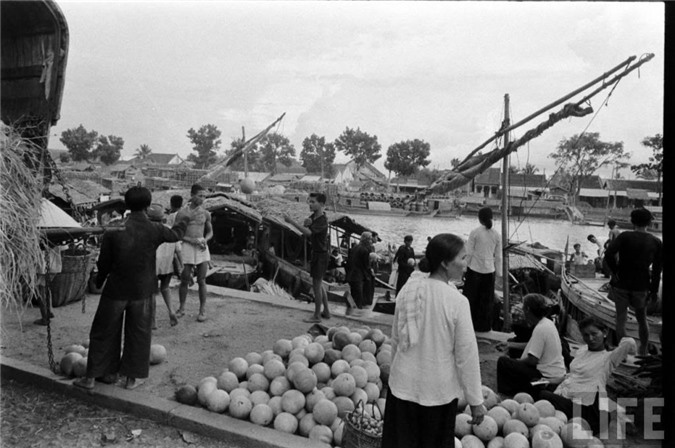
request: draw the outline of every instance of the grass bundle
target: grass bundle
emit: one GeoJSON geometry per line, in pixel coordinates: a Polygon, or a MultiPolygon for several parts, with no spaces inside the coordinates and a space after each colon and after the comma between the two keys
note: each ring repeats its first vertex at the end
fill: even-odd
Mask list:
{"type": "Polygon", "coordinates": [[[2,126],[0,137],[1,156],[0,162],[0,300],[3,308],[22,309],[25,303],[24,296],[30,297],[36,290],[38,265],[42,255],[40,247],[40,233],[37,227],[41,209],[41,193],[43,182],[41,171],[32,171],[28,165],[41,166],[37,158],[41,150],[24,139],[10,126],[2,126]]]}

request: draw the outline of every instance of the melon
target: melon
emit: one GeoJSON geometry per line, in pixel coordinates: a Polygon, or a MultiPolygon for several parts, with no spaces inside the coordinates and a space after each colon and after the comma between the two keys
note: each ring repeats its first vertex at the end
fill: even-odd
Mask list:
{"type": "Polygon", "coordinates": [[[518,432],[514,432],[509,434],[505,436],[504,441],[504,448],[529,448],[529,442],[526,436],[518,432]]]}
{"type": "Polygon", "coordinates": [[[464,413],[460,413],[455,416],[455,434],[458,438],[462,438],[467,435],[472,434],[472,425],[470,422],[473,418],[469,415],[464,413]]]}
{"type": "Polygon", "coordinates": [[[388,364],[392,364],[391,363],[393,357],[391,351],[381,351],[377,353],[376,358],[378,365],[388,364]]]}
{"type": "Polygon", "coordinates": [[[309,434],[312,428],[317,425],[317,424],[312,413],[308,413],[300,419],[298,428],[298,432],[301,436],[308,437],[309,434]]]}
{"type": "Polygon", "coordinates": [[[285,375],[292,384],[294,376],[299,372],[303,370],[309,370],[307,366],[301,362],[294,362],[288,365],[285,375]]]}
{"type": "Polygon", "coordinates": [[[565,423],[555,417],[545,417],[540,420],[541,424],[545,425],[555,432],[555,433],[559,435],[562,427],[565,423]]]}
{"type": "Polygon", "coordinates": [[[539,400],[534,403],[534,406],[538,409],[540,417],[554,417],[556,410],[552,403],[547,400],[539,400]]]}
{"type": "Polygon", "coordinates": [[[270,396],[266,391],[258,390],[251,393],[250,399],[254,407],[258,404],[266,404],[270,401],[270,396]]]}
{"type": "Polygon", "coordinates": [[[282,399],[281,403],[283,411],[292,414],[296,414],[305,407],[306,401],[305,395],[301,392],[297,390],[291,389],[282,395],[282,399]]]}
{"type": "Polygon", "coordinates": [[[585,447],[593,439],[593,435],[578,422],[574,422],[570,421],[561,428],[560,437],[566,447],[585,447]]]}
{"type": "Polygon", "coordinates": [[[312,412],[315,405],[322,399],[326,399],[325,395],[322,391],[318,389],[314,389],[313,391],[306,395],[306,401],[305,408],[308,412],[312,412]]]}
{"type": "Polygon", "coordinates": [[[477,425],[475,424],[472,426],[473,434],[477,436],[480,440],[484,442],[488,442],[496,436],[498,432],[498,426],[495,420],[491,417],[489,415],[485,415],[481,423],[477,425]]]}
{"type": "Polygon", "coordinates": [[[78,359],[74,362],[73,369],[73,375],[76,377],[83,377],[86,375],[87,367],[87,357],[82,357],[78,359]]]}
{"type": "Polygon", "coordinates": [[[229,361],[228,366],[229,370],[235,374],[240,381],[245,378],[249,365],[245,359],[240,357],[236,357],[229,361]]]}
{"type": "Polygon", "coordinates": [[[291,341],[287,339],[279,339],[274,343],[273,348],[273,352],[282,358],[283,360],[288,359],[288,357],[293,348],[291,341]]]}
{"type": "Polygon", "coordinates": [[[333,346],[336,350],[338,350],[342,351],[343,348],[351,343],[349,333],[343,332],[339,332],[334,335],[332,340],[333,346]]]}
{"type": "Polygon", "coordinates": [[[242,179],[239,184],[240,186],[241,192],[245,194],[250,194],[254,192],[255,188],[255,181],[250,178],[246,177],[246,178],[242,179]]]}
{"type": "Polygon", "coordinates": [[[329,386],[328,386],[321,388],[321,391],[327,399],[332,400],[336,397],[336,395],[333,388],[329,386]]]}
{"type": "Polygon", "coordinates": [[[369,361],[374,363],[377,364],[377,360],[375,355],[369,352],[363,352],[362,350],[361,354],[361,358],[360,359],[364,361],[369,361]]]}
{"type": "Polygon", "coordinates": [[[338,416],[338,409],[335,403],[331,401],[326,399],[322,399],[317,402],[313,409],[314,419],[319,423],[323,425],[330,426],[338,416]]]}
{"type": "Polygon", "coordinates": [[[198,386],[198,389],[202,387],[205,383],[213,383],[217,385],[217,381],[216,377],[212,376],[208,376],[201,379],[198,386]]]}
{"type": "Polygon", "coordinates": [[[317,384],[317,379],[315,374],[313,370],[309,369],[302,369],[297,372],[293,377],[292,382],[295,388],[304,394],[307,394],[313,391],[317,384]]]}
{"type": "Polygon", "coordinates": [[[485,448],[485,445],[477,436],[470,434],[463,436],[461,440],[461,444],[462,448],[485,448]]]}
{"type": "Polygon", "coordinates": [[[251,392],[260,391],[267,391],[269,387],[269,381],[266,376],[261,373],[255,373],[248,379],[248,385],[247,389],[251,392]]]}
{"type": "Polygon", "coordinates": [[[570,423],[576,423],[580,425],[584,430],[589,431],[591,430],[590,424],[583,418],[581,417],[573,417],[567,422],[570,423]]]}
{"type": "Polygon", "coordinates": [[[385,342],[386,338],[386,337],[382,331],[383,330],[377,329],[373,329],[366,335],[365,339],[369,339],[374,341],[373,342],[379,347],[385,342]]]}
{"type": "Polygon", "coordinates": [[[336,349],[331,348],[326,350],[325,351],[323,361],[330,366],[336,361],[341,359],[342,355],[340,350],[336,350],[336,349]]]}
{"type": "Polygon", "coordinates": [[[73,375],[73,369],[75,364],[77,360],[84,358],[80,353],[74,352],[69,352],[61,359],[60,364],[61,371],[65,376],[69,377],[73,375]]]}
{"type": "Polygon", "coordinates": [[[276,378],[285,374],[286,368],[282,361],[278,359],[269,359],[263,366],[263,373],[267,379],[271,381],[276,378]]]}
{"type": "Polygon", "coordinates": [[[330,342],[333,338],[339,328],[340,327],[332,327],[328,329],[326,333],[326,336],[330,342]]]}
{"type": "Polygon", "coordinates": [[[247,362],[249,365],[258,364],[263,365],[263,359],[262,355],[256,352],[249,352],[244,358],[247,362]]]}
{"type": "Polygon", "coordinates": [[[495,406],[487,412],[487,415],[493,418],[497,424],[499,433],[501,433],[504,425],[507,421],[511,419],[511,416],[508,410],[500,406],[495,406]]]}
{"type": "Polygon", "coordinates": [[[251,393],[247,389],[241,388],[236,388],[230,392],[230,396],[231,400],[232,400],[239,397],[244,397],[250,400],[251,393]]]}
{"type": "Polygon", "coordinates": [[[216,389],[206,396],[206,406],[210,411],[218,413],[222,413],[226,411],[230,403],[230,399],[229,394],[225,391],[220,389],[216,389]]]}
{"type": "Polygon", "coordinates": [[[513,400],[514,400],[520,404],[523,403],[528,403],[533,404],[534,400],[530,394],[523,392],[521,392],[514,395],[513,400]]]}
{"type": "Polygon", "coordinates": [[[311,429],[309,435],[309,439],[312,440],[329,445],[330,446],[333,440],[333,434],[329,426],[318,424],[311,429]]]}
{"type": "Polygon", "coordinates": [[[273,426],[275,430],[281,431],[290,434],[294,434],[298,428],[298,421],[294,415],[287,412],[282,412],[275,417],[273,426]]]}
{"type": "Polygon", "coordinates": [[[274,413],[271,407],[266,404],[261,403],[255,405],[252,409],[249,417],[251,421],[255,424],[262,426],[268,426],[273,422],[274,418],[274,413]]]}
{"type": "Polygon", "coordinates": [[[364,406],[368,401],[368,395],[363,389],[356,387],[353,392],[351,396],[350,394],[350,399],[354,402],[357,407],[360,406],[364,406]]]}
{"type": "Polygon", "coordinates": [[[239,383],[239,388],[248,390],[248,381],[243,381],[239,383]]]}
{"type": "Polygon", "coordinates": [[[380,377],[381,371],[378,365],[374,362],[366,361],[363,366],[363,367],[366,371],[368,374],[368,381],[371,382],[376,382],[380,377]]]}
{"type": "Polygon", "coordinates": [[[347,344],[342,350],[342,359],[348,362],[361,358],[361,352],[357,345],[351,344],[347,344]]]}
{"type": "Polygon", "coordinates": [[[299,412],[295,414],[296,419],[299,421],[306,415],[308,414],[304,407],[299,411],[299,412]]]}
{"type": "Polygon", "coordinates": [[[229,393],[230,392],[235,389],[239,386],[239,381],[237,377],[234,373],[230,371],[226,371],[219,376],[217,380],[217,388],[225,391],[229,393]]]}
{"type": "Polygon", "coordinates": [[[343,396],[337,396],[332,400],[338,408],[338,416],[341,418],[345,418],[346,414],[350,412],[354,411],[355,407],[354,403],[349,397],[343,396]]]}
{"type": "Polygon", "coordinates": [[[512,415],[515,413],[519,405],[520,404],[516,401],[512,399],[506,399],[501,401],[498,405],[504,408],[512,415]]]}
{"type": "Polygon", "coordinates": [[[282,397],[280,396],[275,396],[271,398],[267,404],[273,411],[275,417],[284,411],[282,410],[281,403],[282,397]]]}
{"type": "Polygon", "coordinates": [[[264,366],[266,363],[272,359],[276,359],[280,361],[283,361],[281,357],[273,352],[272,350],[267,350],[263,352],[262,353],[262,360],[261,364],[264,366]]]}
{"type": "Polygon", "coordinates": [[[210,394],[217,389],[217,383],[211,381],[207,381],[200,384],[198,391],[198,401],[202,406],[207,407],[207,399],[210,394]]]}
{"type": "Polygon", "coordinates": [[[337,360],[332,364],[331,369],[331,375],[333,378],[337,378],[340,374],[348,372],[351,367],[347,361],[340,359],[341,360],[337,360]]]}
{"type": "Polygon", "coordinates": [[[237,395],[236,398],[230,397],[231,399],[229,406],[229,414],[233,417],[240,419],[248,419],[248,418],[253,406],[249,398],[245,396],[241,396],[237,395]]]}
{"type": "Polygon", "coordinates": [[[83,356],[84,356],[86,349],[86,347],[82,345],[78,344],[74,344],[67,346],[64,350],[65,354],[72,353],[77,353],[83,356]]]}
{"type": "Polygon", "coordinates": [[[317,378],[317,382],[322,383],[326,383],[331,377],[331,370],[329,365],[323,362],[315,363],[311,368],[314,372],[317,378]]]}
{"type": "Polygon", "coordinates": [[[354,367],[356,366],[363,367],[364,363],[365,365],[365,360],[361,358],[357,358],[359,359],[355,359],[349,362],[350,367],[354,367]]]}
{"type": "Polygon", "coordinates": [[[368,381],[368,374],[364,368],[359,366],[354,366],[349,369],[348,373],[354,378],[356,387],[364,388],[368,381]]]}
{"type": "Polygon", "coordinates": [[[264,370],[263,366],[259,364],[250,364],[246,372],[246,379],[249,380],[252,375],[257,373],[259,374],[263,374],[264,370]]]}
{"type": "Polygon", "coordinates": [[[349,334],[349,338],[350,344],[357,346],[361,343],[363,339],[360,333],[356,332],[352,332],[349,334]]]}
{"type": "Polygon", "coordinates": [[[356,388],[356,384],[354,378],[351,374],[347,373],[341,373],[333,380],[332,386],[337,396],[351,396],[354,392],[356,388]]]}
{"type": "Polygon", "coordinates": [[[567,415],[563,412],[558,410],[556,410],[555,414],[555,418],[556,418],[565,424],[568,423],[568,419],[567,415]]]}
{"type": "Polygon", "coordinates": [[[363,389],[365,392],[367,396],[367,402],[370,403],[375,402],[380,395],[380,388],[374,383],[369,383],[371,382],[367,383],[363,389]]]}
{"type": "Polygon", "coordinates": [[[484,400],[483,404],[488,410],[491,409],[498,404],[500,400],[497,394],[490,388],[486,386],[482,386],[482,395],[484,400]]]}
{"type": "Polygon", "coordinates": [[[301,336],[297,336],[292,339],[291,344],[293,349],[301,348],[305,349],[304,348],[309,345],[309,341],[305,337],[301,336]]]}
{"type": "Polygon", "coordinates": [[[325,353],[324,347],[320,343],[312,342],[304,349],[304,355],[311,365],[313,365],[322,361],[324,357],[325,353]]]}
{"type": "Polygon", "coordinates": [[[516,411],[516,418],[521,421],[525,423],[528,427],[532,427],[536,425],[539,421],[540,416],[537,408],[532,403],[522,402],[518,407],[516,411]]]}
{"type": "Polygon", "coordinates": [[[489,441],[489,442],[486,447],[487,448],[504,448],[504,438],[500,436],[498,436],[489,441]]]}
{"type": "Polygon", "coordinates": [[[315,337],[313,342],[317,343],[322,344],[329,341],[328,337],[325,335],[319,335],[315,337]]]}
{"type": "Polygon", "coordinates": [[[383,416],[382,413],[376,403],[367,403],[364,410],[365,414],[377,420],[382,420],[383,416]]]}
{"type": "Polygon", "coordinates": [[[310,364],[308,359],[303,355],[305,354],[301,354],[297,353],[299,354],[292,354],[289,356],[288,363],[290,365],[296,363],[300,363],[304,365],[305,367],[309,367],[310,364]]]}
{"type": "Polygon", "coordinates": [[[544,430],[549,430],[551,429],[547,426],[541,423],[540,423],[530,428],[529,437],[531,440],[537,432],[544,430]]]}
{"type": "Polygon", "coordinates": [[[272,380],[269,386],[269,391],[272,396],[280,396],[282,395],[291,388],[291,384],[289,380],[284,376],[278,376],[272,380]]]}
{"type": "Polygon", "coordinates": [[[535,432],[532,438],[532,448],[563,448],[563,443],[560,437],[553,431],[547,427],[548,428],[535,432]]]}
{"type": "Polygon", "coordinates": [[[375,355],[377,352],[377,346],[374,341],[373,341],[369,339],[365,340],[362,340],[358,345],[359,350],[363,353],[369,353],[375,355]]]}
{"type": "Polygon", "coordinates": [[[191,385],[183,385],[176,390],[175,397],[179,403],[188,405],[193,406],[197,403],[198,399],[197,395],[197,391],[195,387],[191,385]]]}
{"type": "Polygon", "coordinates": [[[504,425],[502,429],[502,434],[505,436],[512,433],[519,433],[527,438],[529,435],[529,430],[526,424],[519,420],[515,419],[512,419],[507,421],[504,425]]]}

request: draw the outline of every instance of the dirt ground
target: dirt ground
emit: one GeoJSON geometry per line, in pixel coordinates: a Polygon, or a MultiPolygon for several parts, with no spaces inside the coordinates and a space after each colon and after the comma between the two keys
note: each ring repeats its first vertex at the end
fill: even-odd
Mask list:
{"type": "MultiPolygon", "coordinates": [[[[282,338],[290,339],[306,332],[311,325],[301,321],[311,316],[313,304],[294,301],[303,309],[274,306],[245,299],[218,295],[209,292],[207,300],[209,319],[203,323],[197,323],[198,301],[196,290],[189,290],[185,315],[174,328],[170,326],[167,310],[161,298],[157,298],[157,329],[153,333],[153,343],[162,344],[168,350],[167,362],[151,367],[148,381],[140,387],[140,391],[164,398],[172,398],[177,385],[196,384],[205,376],[218,376],[232,358],[244,356],[250,352],[261,352],[272,348],[275,341],[282,338]]],[[[19,359],[39,366],[48,367],[46,327],[33,325],[33,321],[39,317],[39,309],[28,307],[19,318],[14,312],[2,312],[2,342],[0,350],[3,356],[19,359]]],[[[63,356],[65,346],[86,342],[100,295],[86,294],[86,312],[82,314],[82,302],[76,302],[54,309],[55,317],[52,321],[52,344],[56,361],[63,356]]],[[[501,354],[493,343],[479,339],[483,384],[495,388],[496,359],[501,354]]],[[[362,327],[366,324],[334,315],[330,320],[323,322],[327,325],[345,325],[352,328],[362,327]]],[[[390,335],[390,325],[368,325],[372,328],[379,328],[390,335]]],[[[173,300],[177,304],[177,288],[172,288],[173,300]]],[[[280,299],[280,305],[287,303],[287,299],[280,299]]]]}

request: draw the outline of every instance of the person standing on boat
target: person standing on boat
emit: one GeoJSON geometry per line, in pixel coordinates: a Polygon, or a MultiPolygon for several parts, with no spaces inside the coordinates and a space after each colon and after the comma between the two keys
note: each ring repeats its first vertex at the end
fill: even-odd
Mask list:
{"type": "Polygon", "coordinates": [[[348,258],[348,262],[349,268],[347,274],[346,279],[350,287],[350,292],[358,310],[372,304],[372,292],[374,288],[373,282],[374,274],[370,260],[370,255],[373,250],[372,243],[372,233],[366,231],[361,234],[360,241],[350,252],[348,258]]]}
{"type": "Polygon", "coordinates": [[[308,200],[309,208],[312,213],[312,215],[304,221],[303,225],[297,222],[287,214],[284,214],[284,220],[297,228],[304,236],[310,238],[311,250],[310,272],[312,280],[313,286],[315,306],[315,311],[313,317],[304,321],[310,323],[320,323],[322,318],[329,319],[331,316],[328,304],[327,293],[323,286],[323,278],[327,268],[329,255],[328,250],[329,243],[328,234],[328,221],[324,209],[326,200],[326,196],[322,193],[313,192],[309,194],[308,200]]]}
{"type": "Polygon", "coordinates": [[[179,289],[179,308],[176,312],[176,316],[180,318],[185,315],[185,309],[188,287],[192,278],[194,268],[196,267],[200,306],[197,321],[203,323],[206,319],[206,297],[207,293],[206,282],[206,276],[210,259],[210,254],[207,243],[213,236],[213,232],[210,213],[203,206],[207,191],[200,184],[194,184],[191,189],[191,198],[188,206],[182,209],[177,213],[176,220],[187,217],[189,221],[188,228],[182,241],[181,254],[184,266],[181,276],[181,283],[179,289]]]}
{"type": "Polygon", "coordinates": [[[393,358],[389,375],[381,448],[433,447],[455,447],[455,422],[459,397],[463,396],[470,407],[472,424],[481,424],[486,412],[483,401],[479,355],[477,343],[471,322],[469,304],[453,283],[461,279],[466,266],[466,252],[463,240],[454,234],[438,234],[427,244],[425,256],[419,263],[420,271],[429,273],[428,277],[413,277],[404,285],[397,299],[391,334],[393,358]]]}
{"type": "Polygon", "coordinates": [[[616,221],[612,219],[607,220],[607,225],[609,229],[608,240],[607,244],[611,243],[621,232],[617,227],[616,229],[616,221]]]}
{"type": "Polygon", "coordinates": [[[493,217],[492,210],[488,207],[479,209],[478,218],[481,225],[470,233],[466,246],[468,257],[468,267],[466,272],[463,293],[469,300],[471,307],[471,314],[475,332],[486,332],[491,331],[493,316],[493,307],[495,292],[495,276],[501,276],[502,264],[502,251],[500,234],[493,227],[493,217]]]}
{"type": "Polygon", "coordinates": [[[394,257],[394,262],[396,262],[398,266],[398,272],[396,284],[396,294],[398,294],[401,289],[405,284],[414,270],[415,262],[415,255],[412,246],[413,239],[412,235],[406,235],[404,238],[404,244],[399,247],[394,257]]]}
{"type": "Polygon", "coordinates": [[[570,262],[575,265],[586,265],[588,261],[587,255],[581,251],[581,243],[577,243],[573,245],[575,252],[571,254],[570,258],[570,262]]]}
{"type": "Polygon", "coordinates": [[[616,303],[616,335],[619,340],[626,336],[625,326],[627,318],[628,307],[632,308],[639,325],[639,337],[640,341],[639,354],[643,355],[647,354],[649,331],[646,314],[646,308],[648,303],[656,300],[661,276],[663,244],[658,238],[646,231],[652,220],[652,214],[646,209],[634,209],[631,214],[631,221],[635,230],[622,232],[608,247],[605,254],[607,264],[611,272],[609,298],[616,303]]]}

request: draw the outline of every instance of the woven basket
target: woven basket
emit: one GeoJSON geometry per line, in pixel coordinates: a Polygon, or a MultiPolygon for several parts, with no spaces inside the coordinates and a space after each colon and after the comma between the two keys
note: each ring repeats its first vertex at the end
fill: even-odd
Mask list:
{"type": "Polygon", "coordinates": [[[345,448],[380,448],[382,436],[374,436],[364,432],[358,428],[350,421],[349,416],[356,414],[357,418],[364,418],[364,406],[362,402],[359,402],[356,407],[357,410],[361,408],[361,413],[357,415],[357,411],[349,412],[345,419],[345,426],[342,445],[345,448]]]}
{"type": "Polygon", "coordinates": [[[52,306],[57,307],[65,305],[69,303],[81,300],[85,293],[88,285],[90,262],[90,253],[85,250],[75,250],[69,249],[61,253],[62,263],[62,269],[61,273],[56,274],[50,285],[50,289],[52,296],[52,306]]]}

